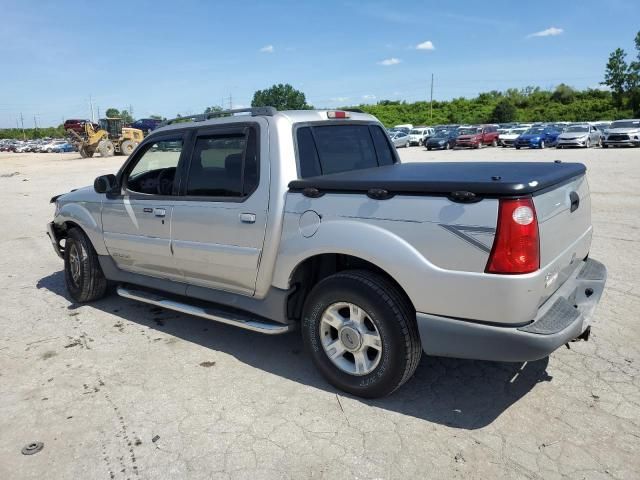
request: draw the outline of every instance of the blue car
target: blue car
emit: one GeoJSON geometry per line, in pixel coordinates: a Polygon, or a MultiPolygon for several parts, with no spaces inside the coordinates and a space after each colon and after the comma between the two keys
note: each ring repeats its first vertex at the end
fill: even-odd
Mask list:
{"type": "Polygon", "coordinates": [[[64,144],[59,144],[55,146],[52,150],[52,152],[56,153],[71,152],[75,151],[75,146],[69,143],[62,143],[64,144]]]}
{"type": "Polygon", "coordinates": [[[137,120],[130,125],[132,128],[136,128],[142,130],[144,134],[147,134],[158,127],[162,122],[162,120],[154,119],[150,118],[141,119],[137,120]]]}
{"type": "Polygon", "coordinates": [[[515,139],[514,143],[515,149],[526,148],[538,148],[542,149],[548,146],[552,146],[557,143],[557,139],[561,132],[560,130],[554,128],[544,127],[532,127],[515,139]]]}

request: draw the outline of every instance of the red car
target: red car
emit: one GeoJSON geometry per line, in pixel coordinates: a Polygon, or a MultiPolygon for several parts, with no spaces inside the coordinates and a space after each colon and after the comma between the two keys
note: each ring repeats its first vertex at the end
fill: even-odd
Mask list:
{"type": "Polygon", "coordinates": [[[479,148],[484,145],[497,146],[499,134],[495,125],[481,125],[483,126],[471,127],[461,127],[458,132],[459,134],[456,141],[456,148],[479,148]]]}
{"type": "MultiPolygon", "coordinates": [[[[67,119],[64,123],[64,127],[65,131],[72,130],[79,134],[84,134],[84,125],[87,123],[91,123],[90,120],[82,119],[67,119]]],[[[100,128],[97,124],[93,123],[94,129],[100,128]]]]}

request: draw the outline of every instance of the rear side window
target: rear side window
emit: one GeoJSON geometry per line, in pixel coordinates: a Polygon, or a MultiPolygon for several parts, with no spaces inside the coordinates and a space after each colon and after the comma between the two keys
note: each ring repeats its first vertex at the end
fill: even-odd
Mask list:
{"type": "Polygon", "coordinates": [[[256,132],[250,128],[248,135],[238,134],[230,134],[206,136],[197,138],[194,148],[187,180],[186,195],[191,196],[216,197],[245,197],[252,193],[258,185],[258,165],[256,139],[256,132]]]}
{"type": "Polygon", "coordinates": [[[300,173],[302,178],[320,175],[325,175],[392,164],[395,160],[391,147],[386,135],[381,128],[375,125],[355,125],[331,125],[302,127],[297,130],[297,142],[300,167],[300,173]]]}

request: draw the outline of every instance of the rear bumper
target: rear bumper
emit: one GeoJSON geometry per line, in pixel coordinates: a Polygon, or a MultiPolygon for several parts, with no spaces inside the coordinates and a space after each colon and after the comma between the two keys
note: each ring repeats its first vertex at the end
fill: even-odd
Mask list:
{"type": "Polygon", "coordinates": [[[592,259],[588,259],[579,266],[571,277],[540,307],[536,316],[530,324],[516,326],[498,326],[451,318],[418,313],[417,318],[423,349],[428,355],[495,361],[520,362],[536,360],[547,356],[561,346],[581,335],[589,326],[594,312],[603,292],[606,281],[607,271],[603,264],[592,259]]]}

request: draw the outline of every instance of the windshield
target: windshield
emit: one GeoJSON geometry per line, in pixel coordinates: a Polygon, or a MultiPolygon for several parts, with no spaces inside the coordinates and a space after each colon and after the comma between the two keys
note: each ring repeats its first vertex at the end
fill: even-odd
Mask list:
{"type": "Polygon", "coordinates": [[[612,123],[610,127],[611,129],[622,128],[640,128],[640,120],[633,120],[629,121],[617,121],[612,123]]]}
{"type": "Polygon", "coordinates": [[[588,127],[586,126],[571,126],[565,131],[568,132],[579,132],[584,133],[589,131],[588,127]]]}
{"type": "Polygon", "coordinates": [[[420,129],[414,129],[410,131],[410,134],[415,135],[419,135],[423,134],[424,131],[420,129]]]}
{"type": "Polygon", "coordinates": [[[538,135],[544,133],[544,128],[536,127],[537,128],[532,128],[525,131],[524,133],[528,135],[538,135]]]}
{"type": "Polygon", "coordinates": [[[449,132],[447,131],[440,131],[435,134],[434,138],[446,138],[449,136],[449,132]]]}
{"type": "Polygon", "coordinates": [[[459,135],[474,135],[478,133],[480,133],[481,129],[477,128],[463,128],[459,129],[459,135]]]}
{"type": "Polygon", "coordinates": [[[521,134],[523,133],[528,129],[522,128],[518,129],[513,129],[508,133],[515,134],[521,134]]]}

